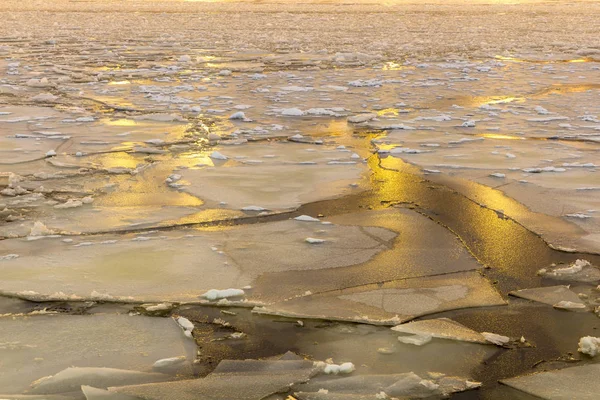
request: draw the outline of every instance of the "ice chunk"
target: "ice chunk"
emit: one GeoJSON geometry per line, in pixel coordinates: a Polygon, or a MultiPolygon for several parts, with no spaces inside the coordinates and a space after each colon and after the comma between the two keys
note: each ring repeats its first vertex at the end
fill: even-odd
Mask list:
{"type": "Polygon", "coordinates": [[[570,214],[565,214],[566,217],[582,219],[586,219],[591,218],[591,216],[586,214],[578,213],[572,213],[570,214]]]}
{"type": "Polygon", "coordinates": [[[213,151],[209,156],[210,158],[218,160],[227,160],[228,158],[228,157],[224,155],[217,151],[213,151]]]}
{"type": "Polygon", "coordinates": [[[544,269],[538,271],[538,274],[546,278],[568,281],[581,282],[595,282],[600,281],[600,269],[592,265],[589,261],[579,259],[565,267],[544,268],[544,269]]]}
{"type": "Polygon", "coordinates": [[[306,215],[303,215],[293,218],[298,221],[309,222],[320,222],[320,220],[316,218],[306,215]]]}
{"type": "Polygon", "coordinates": [[[240,111],[233,114],[229,117],[229,119],[234,120],[245,120],[246,118],[245,113],[240,111]]]}
{"type": "Polygon", "coordinates": [[[377,114],[373,113],[369,113],[365,114],[360,114],[348,117],[347,120],[351,123],[361,123],[369,121],[377,117],[377,114]]]}
{"type": "Polygon", "coordinates": [[[73,199],[69,199],[67,202],[60,204],[54,206],[54,208],[59,209],[65,209],[81,207],[83,204],[83,202],[79,200],[73,199]]]}
{"type": "Polygon", "coordinates": [[[470,329],[463,325],[450,319],[444,318],[434,319],[417,321],[411,322],[393,327],[392,330],[398,332],[416,335],[427,335],[438,338],[485,344],[487,342],[486,338],[480,333],[470,329]]]}
{"type": "Polygon", "coordinates": [[[179,357],[174,357],[162,359],[158,360],[152,365],[153,369],[160,371],[161,370],[169,370],[173,368],[174,367],[180,366],[184,363],[186,362],[186,356],[177,356],[179,357]]]}
{"type": "Polygon", "coordinates": [[[414,334],[416,335],[406,336],[400,336],[398,337],[398,341],[399,341],[406,344],[411,344],[415,345],[420,346],[424,345],[428,343],[432,340],[432,336],[431,335],[423,334],[414,334]]]}
{"type": "Polygon", "coordinates": [[[258,206],[246,206],[241,209],[243,211],[268,211],[266,208],[258,206]]]}
{"type": "Polygon", "coordinates": [[[176,321],[184,330],[185,331],[193,331],[194,327],[194,324],[186,318],[184,317],[178,317],[177,316],[176,321]]]}
{"type": "Polygon", "coordinates": [[[578,352],[589,355],[589,356],[594,357],[600,352],[600,338],[589,336],[580,338],[578,345],[578,352]]]}
{"type": "Polygon", "coordinates": [[[51,235],[53,232],[49,229],[40,221],[36,221],[30,231],[28,236],[33,237],[39,237],[49,235],[51,235]]]}
{"type": "Polygon", "coordinates": [[[353,363],[349,362],[343,363],[339,365],[332,363],[316,362],[315,365],[318,369],[323,371],[323,373],[336,375],[341,374],[348,374],[354,371],[355,367],[353,363]]]}
{"type": "Polygon", "coordinates": [[[494,333],[486,332],[482,332],[482,334],[488,342],[492,343],[496,345],[501,346],[507,344],[510,340],[510,338],[505,336],[499,335],[494,333]]]}
{"type": "Polygon", "coordinates": [[[305,239],[305,243],[306,242],[310,244],[321,244],[327,241],[326,240],[317,238],[316,238],[309,237],[305,239]]]}
{"type": "Polygon", "coordinates": [[[233,289],[229,289],[221,290],[214,289],[210,290],[201,296],[211,301],[233,297],[237,297],[244,296],[245,294],[244,290],[238,289],[233,289]]]}
{"type": "Polygon", "coordinates": [[[523,172],[532,173],[553,172],[564,172],[567,170],[564,168],[559,168],[551,166],[547,167],[542,167],[526,168],[522,169],[523,172]]]}
{"type": "Polygon", "coordinates": [[[289,108],[285,109],[282,109],[281,111],[281,115],[286,116],[301,116],[305,114],[304,111],[303,111],[298,108],[289,108]]]}
{"type": "Polygon", "coordinates": [[[553,305],[554,308],[569,310],[586,309],[586,305],[578,301],[579,302],[565,301],[563,300],[553,305]]]}

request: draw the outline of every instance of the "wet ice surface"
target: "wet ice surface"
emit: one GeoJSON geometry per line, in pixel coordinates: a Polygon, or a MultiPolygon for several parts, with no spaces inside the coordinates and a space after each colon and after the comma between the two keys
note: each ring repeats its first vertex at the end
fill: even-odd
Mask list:
{"type": "MultiPolygon", "coordinates": [[[[565,254],[550,250],[536,234],[554,248],[583,253],[600,253],[600,158],[600,64],[595,22],[600,12],[596,3],[440,4],[356,2],[342,6],[320,2],[316,4],[153,1],[34,2],[6,0],[0,8],[0,206],[0,392],[4,398],[86,399],[307,399],[369,399],[438,396],[468,390],[456,398],[520,398],[527,395],[496,386],[496,380],[591,360],[575,353],[580,337],[595,336],[600,303],[598,257],[592,254],[565,254]],[[520,306],[534,309],[528,320],[520,306]]],[[[544,397],[548,387],[545,373],[505,380],[522,391],[544,397]]],[[[583,398],[591,391],[583,382],[594,364],[557,371],[557,377],[583,367],[575,382],[583,398]]]]}

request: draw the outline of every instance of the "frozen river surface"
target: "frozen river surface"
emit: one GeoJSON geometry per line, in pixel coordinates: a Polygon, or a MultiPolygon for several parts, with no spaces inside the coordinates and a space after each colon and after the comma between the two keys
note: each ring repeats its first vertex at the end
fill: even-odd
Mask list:
{"type": "Polygon", "coordinates": [[[1,399],[174,400],[341,400],[430,398],[477,399],[595,399],[600,391],[600,369],[594,357],[600,350],[600,182],[600,3],[592,1],[357,2],[65,1],[5,0],[0,3],[0,303],[0,394],[1,399]]]}

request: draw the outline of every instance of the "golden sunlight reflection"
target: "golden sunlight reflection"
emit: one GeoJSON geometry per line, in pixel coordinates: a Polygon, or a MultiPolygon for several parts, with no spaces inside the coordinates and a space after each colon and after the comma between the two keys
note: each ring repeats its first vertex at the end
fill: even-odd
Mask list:
{"type": "Polygon", "coordinates": [[[492,105],[513,103],[522,103],[526,101],[526,97],[516,96],[489,96],[487,97],[478,97],[475,105],[492,105]]]}
{"type": "Polygon", "coordinates": [[[124,152],[116,152],[112,153],[108,153],[99,155],[92,158],[92,162],[98,162],[102,167],[107,169],[114,168],[126,168],[133,169],[137,167],[137,165],[143,163],[143,159],[135,156],[131,154],[124,152]]]}
{"type": "Polygon", "coordinates": [[[106,125],[113,126],[118,126],[127,127],[136,126],[137,122],[133,120],[129,119],[123,119],[125,118],[119,119],[110,119],[106,118],[108,119],[102,119],[100,122],[106,125]]]}
{"type": "Polygon", "coordinates": [[[191,169],[197,168],[208,167],[215,167],[213,160],[209,156],[209,152],[203,151],[201,152],[192,152],[184,153],[179,156],[180,160],[184,162],[187,167],[191,169]]]}
{"type": "MultiPolygon", "coordinates": [[[[207,209],[198,212],[191,215],[185,216],[179,219],[171,221],[165,221],[165,225],[176,224],[180,225],[183,224],[200,224],[215,221],[221,221],[244,217],[246,214],[238,210],[222,209],[207,209]]],[[[204,226],[206,227],[198,226],[193,229],[204,231],[220,231],[228,228],[227,226],[221,225],[216,225],[214,226],[204,226]]]]}
{"type": "Polygon", "coordinates": [[[407,66],[391,61],[387,62],[385,62],[382,69],[386,71],[394,71],[411,69],[415,68],[411,66],[407,66]]]}
{"type": "Polygon", "coordinates": [[[475,136],[491,139],[506,140],[525,140],[525,138],[520,136],[501,134],[489,133],[485,133],[483,134],[479,134],[475,136]]]}
{"type": "Polygon", "coordinates": [[[122,80],[124,81],[112,81],[107,84],[109,85],[127,85],[131,83],[131,82],[127,80],[122,80]]]}
{"type": "Polygon", "coordinates": [[[579,63],[592,62],[597,61],[589,57],[580,58],[574,59],[568,59],[546,60],[531,60],[520,58],[508,56],[504,56],[496,55],[495,58],[502,61],[514,62],[523,63],[539,63],[543,64],[558,63],[579,63]]]}
{"type": "Polygon", "coordinates": [[[396,116],[400,114],[399,113],[398,109],[394,108],[387,108],[385,109],[379,110],[376,112],[378,116],[388,115],[392,115],[396,116]]]}
{"type": "Polygon", "coordinates": [[[173,171],[169,168],[163,168],[157,167],[134,176],[119,176],[115,177],[115,183],[118,183],[118,189],[98,198],[94,205],[101,206],[124,207],[162,207],[166,206],[189,207],[197,207],[203,204],[203,200],[184,192],[171,190],[168,186],[163,184],[164,179],[173,171]],[[157,180],[157,176],[165,177],[157,180]]]}

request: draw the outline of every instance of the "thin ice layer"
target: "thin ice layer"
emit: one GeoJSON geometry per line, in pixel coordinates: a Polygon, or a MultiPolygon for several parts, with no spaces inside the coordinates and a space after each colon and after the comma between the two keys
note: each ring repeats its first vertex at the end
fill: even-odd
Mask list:
{"type": "Polygon", "coordinates": [[[196,400],[200,398],[204,400],[222,400],[226,399],[247,400],[259,400],[271,394],[288,391],[292,384],[306,381],[316,372],[311,361],[259,361],[255,360],[243,361],[230,361],[218,366],[216,371],[204,378],[174,382],[113,388],[113,392],[131,395],[147,400],[196,400]]]}
{"type": "Polygon", "coordinates": [[[86,400],[138,400],[139,398],[122,394],[111,392],[107,390],[103,389],[96,388],[89,386],[82,386],[81,390],[85,396],[86,400]]]}
{"type": "Polygon", "coordinates": [[[322,379],[311,381],[305,385],[296,385],[297,391],[310,392],[328,391],[333,394],[371,395],[383,392],[390,397],[425,398],[435,396],[441,396],[478,387],[480,384],[464,378],[453,377],[442,374],[431,373],[420,376],[411,371],[406,373],[379,375],[359,375],[335,379],[322,379]]]}

